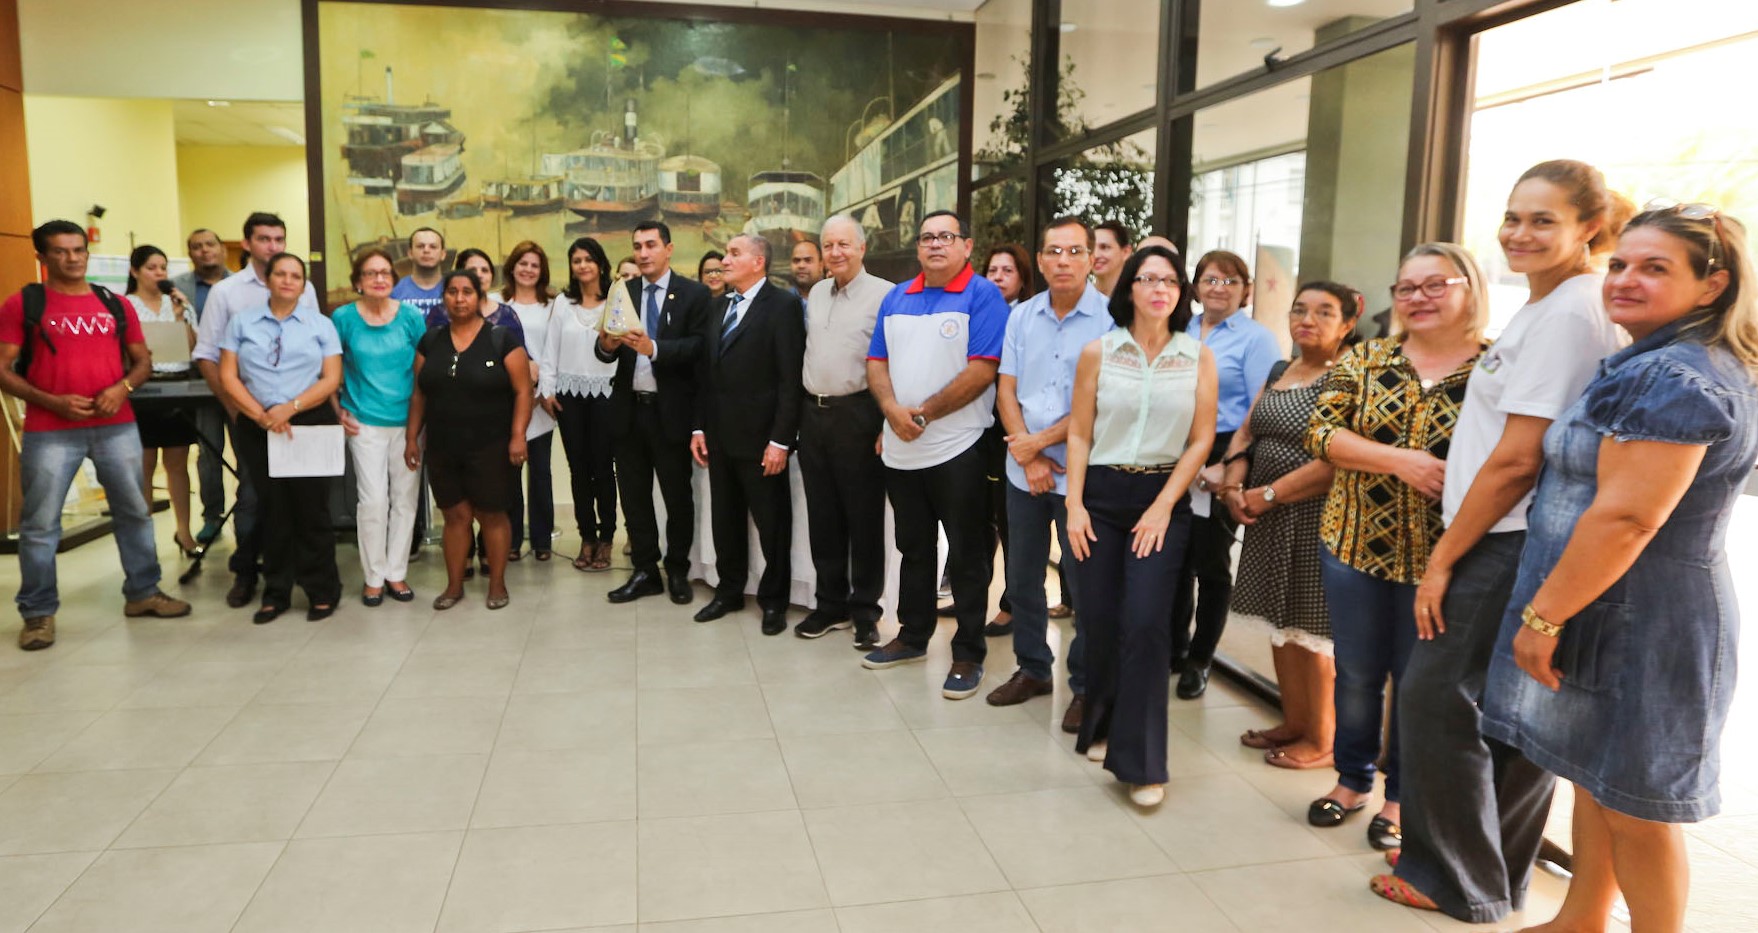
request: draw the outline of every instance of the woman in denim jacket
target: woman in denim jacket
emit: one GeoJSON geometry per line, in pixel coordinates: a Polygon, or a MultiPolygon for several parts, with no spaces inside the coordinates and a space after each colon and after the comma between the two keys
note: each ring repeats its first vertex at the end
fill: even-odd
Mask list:
{"type": "Polygon", "coordinates": [[[1704,819],[1718,812],[1719,740],[1733,694],[1737,610],[1724,548],[1729,516],[1758,456],[1758,315],[1742,226],[1705,205],[1651,206],[1629,223],[1609,264],[1603,295],[1610,317],[1629,331],[1636,343],[1605,360],[1581,399],[1546,432],[1545,460],[1518,574],[1486,685],[1483,731],[1576,786],[1573,834],[1574,879],[1553,929],[1601,929],[1621,888],[1635,929],[1651,933],[1683,930],[1688,869],[1681,823],[1704,819]]]}

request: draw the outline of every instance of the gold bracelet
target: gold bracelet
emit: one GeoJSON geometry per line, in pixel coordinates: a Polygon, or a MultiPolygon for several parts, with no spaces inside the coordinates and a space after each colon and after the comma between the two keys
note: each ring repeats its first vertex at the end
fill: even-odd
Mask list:
{"type": "Polygon", "coordinates": [[[1563,625],[1550,622],[1540,616],[1529,602],[1524,608],[1521,615],[1521,619],[1524,626],[1544,636],[1554,638],[1559,636],[1563,629],[1563,625]]]}

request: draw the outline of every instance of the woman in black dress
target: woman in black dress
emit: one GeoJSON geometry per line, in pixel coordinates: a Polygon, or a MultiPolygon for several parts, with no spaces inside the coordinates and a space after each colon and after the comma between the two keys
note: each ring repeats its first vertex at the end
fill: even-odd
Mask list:
{"type": "Polygon", "coordinates": [[[485,321],[480,312],[482,287],[475,273],[454,269],[442,281],[442,298],[449,325],[430,330],[420,343],[415,362],[416,386],[411,400],[405,455],[411,470],[422,462],[421,433],[426,426],[426,457],[433,498],[444,514],[443,550],[448,576],[447,588],[434,601],[435,610],[449,609],[462,598],[464,574],[469,555],[472,523],[480,523],[489,573],[488,609],[501,609],[509,603],[504,576],[512,534],[508,515],[511,478],[527,457],[525,433],[532,406],[530,363],[521,337],[485,321]]]}

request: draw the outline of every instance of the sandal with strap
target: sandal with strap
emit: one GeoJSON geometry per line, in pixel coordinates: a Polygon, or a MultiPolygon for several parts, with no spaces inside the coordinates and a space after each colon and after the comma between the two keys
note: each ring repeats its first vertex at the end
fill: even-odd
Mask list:
{"type": "Polygon", "coordinates": [[[592,572],[600,572],[609,570],[612,562],[611,555],[612,547],[609,541],[600,541],[594,545],[591,559],[587,569],[592,572]]]}
{"type": "Polygon", "coordinates": [[[1334,827],[1340,825],[1351,815],[1365,807],[1366,799],[1352,807],[1346,807],[1332,798],[1326,797],[1313,801],[1309,806],[1307,817],[1309,824],[1318,827],[1334,827]]]}
{"type": "Polygon", "coordinates": [[[571,562],[574,568],[581,571],[589,570],[599,542],[589,540],[583,543],[579,555],[571,562]]]}
{"type": "Polygon", "coordinates": [[[1279,726],[1268,730],[1248,730],[1241,735],[1239,740],[1241,745],[1250,748],[1264,750],[1273,749],[1299,740],[1301,736],[1295,735],[1290,738],[1283,739],[1277,734],[1286,727],[1279,726]]]}
{"type": "Polygon", "coordinates": [[[1392,874],[1374,875],[1370,881],[1370,889],[1377,895],[1394,903],[1417,909],[1428,910],[1439,910],[1438,906],[1432,900],[1413,887],[1409,882],[1392,874]]]}
{"type": "Polygon", "coordinates": [[[1266,763],[1279,768],[1294,770],[1301,770],[1332,767],[1334,763],[1334,755],[1328,752],[1305,759],[1297,759],[1288,753],[1287,747],[1276,747],[1265,752],[1264,757],[1266,763]]]}

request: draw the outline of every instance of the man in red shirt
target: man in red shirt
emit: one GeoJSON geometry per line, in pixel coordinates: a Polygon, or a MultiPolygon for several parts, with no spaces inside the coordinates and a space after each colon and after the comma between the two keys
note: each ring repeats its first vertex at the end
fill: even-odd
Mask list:
{"type": "Polygon", "coordinates": [[[125,616],[187,616],[190,605],[162,594],[151,515],[140,473],[142,450],[128,395],[150,376],[151,358],[134,310],[124,302],[122,323],[85,279],[88,255],[84,229],[69,221],[55,219],[32,231],[37,258],[48,270],[42,319],[27,327],[23,292],[13,295],[0,306],[0,390],[26,402],[20,460],[23,501],[18,552],[22,582],[16,600],[24,621],[18,644],[26,651],[50,647],[55,641],[54,617],[59,607],[55,557],[61,537],[61,511],[73,479],[84,460],[92,460],[112,513],[114,533],[124,571],[125,616]],[[21,373],[13,368],[28,341],[30,348],[28,369],[21,373]]]}

